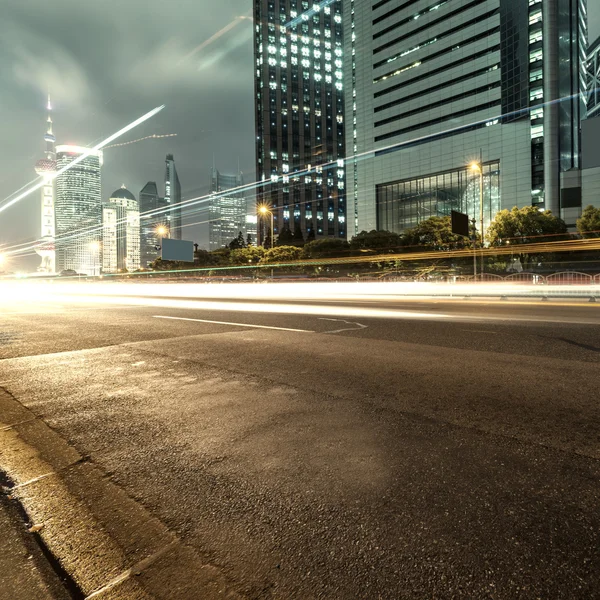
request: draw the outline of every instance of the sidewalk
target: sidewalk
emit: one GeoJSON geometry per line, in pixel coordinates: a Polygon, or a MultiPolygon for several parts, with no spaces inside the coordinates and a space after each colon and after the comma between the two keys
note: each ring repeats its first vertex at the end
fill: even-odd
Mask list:
{"type": "Polygon", "coordinates": [[[0,600],[68,600],[72,597],[63,586],[42,552],[35,538],[27,529],[16,506],[8,499],[4,493],[0,492],[0,553],[0,600]]]}

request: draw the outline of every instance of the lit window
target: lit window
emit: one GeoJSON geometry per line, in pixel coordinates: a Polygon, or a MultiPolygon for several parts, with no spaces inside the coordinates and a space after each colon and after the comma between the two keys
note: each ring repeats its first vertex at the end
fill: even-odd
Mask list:
{"type": "Polygon", "coordinates": [[[539,125],[531,127],[531,138],[534,139],[543,137],[544,133],[544,126],[542,125],[539,125]]]}
{"type": "Polygon", "coordinates": [[[534,70],[533,69],[530,73],[530,82],[541,80],[543,77],[542,67],[534,70]]]}
{"type": "Polygon", "coordinates": [[[276,52],[276,47],[272,45],[269,45],[268,48],[268,53],[271,54],[275,54],[276,52]]]}
{"type": "Polygon", "coordinates": [[[321,51],[319,50],[315,50],[314,53],[314,58],[319,59],[321,56],[321,51]]]}
{"type": "Polygon", "coordinates": [[[544,110],[543,107],[539,107],[531,110],[530,115],[531,120],[533,120],[543,118],[544,114],[544,110]]]}
{"type": "Polygon", "coordinates": [[[542,21],[542,12],[543,11],[540,10],[533,12],[529,15],[529,24],[532,25],[534,24],[542,21]]]}
{"type": "Polygon", "coordinates": [[[530,54],[529,60],[531,64],[532,63],[543,59],[543,52],[542,48],[531,51],[530,54]]]}
{"type": "Polygon", "coordinates": [[[543,98],[543,88],[539,87],[538,88],[534,88],[530,90],[530,100],[544,99],[543,98]]]}
{"type": "Polygon", "coordinates": [[[310,66],[310,61],[307,59],[303,59],[301,65],[305,68],[309,68],[310,66]]]}
{"type": "Polygon", "coordinates": [[[530,33],[529,38],[529,43],[532,44],[543,40],[542,30],[541,29],[530,33]]]}

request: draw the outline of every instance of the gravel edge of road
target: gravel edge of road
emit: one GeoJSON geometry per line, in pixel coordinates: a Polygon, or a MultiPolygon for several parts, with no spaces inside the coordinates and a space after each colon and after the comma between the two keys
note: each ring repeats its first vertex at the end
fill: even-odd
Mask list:
{"type": "Polygon", "coordinates": [[[0,387],[0,467],[12,483],[9,494],[19,502],[47,549],[77,586],[85,598],[130,600],[173,599],[189,600],[193,598],[237,600],[241,598],[232,584],[218,568],[202,560],[195,550],[184,544],[161,522],[110,480],[110,476],[79,452],[41,419],[15,399],[9,392],[0,387]]]}

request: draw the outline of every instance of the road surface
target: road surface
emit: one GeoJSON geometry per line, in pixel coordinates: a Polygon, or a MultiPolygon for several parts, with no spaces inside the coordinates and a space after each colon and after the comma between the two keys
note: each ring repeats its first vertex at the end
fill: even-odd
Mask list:
{"type": "Polygon", "coordinates": [[[83,300],[74,304],[4,303],[0,317],[0,386],[39,416],[207,562],[217,567],[243,598],[417,599],[428,598],[593,598],[600,584],[600,305],[582,302],[412,300],[287,303],[289,314],[270,310],[268,301],[254,307],[182,308],[176,305],[128,306],[126,302],[100,306],[83,300]],[[371,308],[388,310],[387,316],[372,317],[371,308]]]}

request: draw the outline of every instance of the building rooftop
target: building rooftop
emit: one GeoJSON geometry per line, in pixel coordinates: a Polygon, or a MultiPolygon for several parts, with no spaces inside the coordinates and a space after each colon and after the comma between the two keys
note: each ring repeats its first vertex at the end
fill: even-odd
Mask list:
{"type": "Polygon", "coordinates": [[[110,198],[120,198],[132,200],[136,200],[135,196],[128,190],[126,189],[124,185],[121,186],[121,187],[110,195],[110,198]]]}

